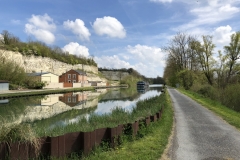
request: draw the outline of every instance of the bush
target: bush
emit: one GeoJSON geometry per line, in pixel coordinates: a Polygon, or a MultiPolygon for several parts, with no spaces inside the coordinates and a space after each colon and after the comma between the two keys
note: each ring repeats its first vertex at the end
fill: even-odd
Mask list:
{"type": "Polygon", "coordinates": [[[181,81],[181,85],[187,90],[189,90],[193,84],[194,80],[194,73],[192,71],[188,70],[184,70],[180,71],[177,75],[177,76],[180,80],[181,81]]]}
{"type": "Polygon", "coordinates": [[[9,89],[12,90],[16,90],[20,87],[19,86],[15,84],[11,84],[10,82],[9,87],[9,89]]]}
{"type": "Polygon", "coordinates": [[[214,86],[208,85],[202,85],[197,92],[198,93],[204,96],[205,97],[207,97],[214,100],[219,100],[220,94],[222,92],[219,92],[220,90],[216,88],[212,87],[214,86]]]}
{"type": "Polygon", "coordinates": [[[239,99],[240,95],[240,84],[231,84],[233,85],[228,85],[224,90],[222,93],[221,100],[222,103],[228,107],[233,109],[237,111],[240,111],[240,97],[239,99]]]}
{"type": "Polygon", "coordinates": [[[11,85],[12,84],[21,85],[25,79],[26,77],[26,75],[23,67],[20,66],[16,63],[15,62],[1,57],[1,55],[0,54],[1,59],[0,60],[0,79],[9,81],[11,85]]]}
{"type": "Polygon", "coordinates": [[[28,78],[28,80],[26,80],[25,85],[27,88],[32,89],[41,89],[46,86],[46,82],[42,82],[37,80],[35,80],[32,78],[28,78]]]}

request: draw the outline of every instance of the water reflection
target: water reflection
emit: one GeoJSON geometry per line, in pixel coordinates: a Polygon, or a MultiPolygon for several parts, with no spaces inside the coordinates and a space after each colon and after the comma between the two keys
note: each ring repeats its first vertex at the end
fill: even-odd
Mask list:
{"type": "Polygon", "coordinates": [[[138,101],[153,97],[161,94],[161,86],[150,86],[148,89],[147,87],[143,93],[140,93],[138,91],[138,97],[132,100],[113,100],[103,101],[99,101],[97,109],[93,112],[97,114],[101,114],[110,113],[114,108],[119,107],[123,108],[127,111],[131,111],[138,101]]]}
{"type": "Polygon", "coordinates": [[[76,93],[67,93],[62,96],[58,97],[60,98],[58,99],[67,105],[71,107],[75,107],[81,109],[79,108],[84,108],[84,105],[86,105],[87,99],[87,94],[84,92],[78,92],[76,93]]]}
{"type": "Polygon", "coordinates": [[[47,128],[50,130],[57,126],[66,126],[69,124],[76,123],[82,119],[87,117],[93,113],[100,114],[110,113],[113,108],[117,107],[121,107],[129,111],[134,107],[139,100],[143,100],[161,94],[161,88],[158,86],[150,86],[144,93],[140,93],[135,89],[118,88],[112,89],[104,89],[93,91],[77,92],[73,93],[59,94],[40,96],[30,97],[13,98],[8,100],[1,100],[0,111],[0,121],[11,124],[30,123],[34,126],[42,127],[47,128]]]}
{"type": "Polygon", "coordinates": [[[0,107],[1,105],[1,104],[5,104],[9,103],[9,100],[7,99],[2,99],[4,100],[0,100],[0,107]]]}

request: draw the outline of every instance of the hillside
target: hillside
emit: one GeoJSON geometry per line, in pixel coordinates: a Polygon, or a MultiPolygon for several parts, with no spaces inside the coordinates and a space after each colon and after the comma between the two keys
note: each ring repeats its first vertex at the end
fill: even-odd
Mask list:
{"type": "Polygon", "coordinates": [[[17,52],[10,51],[4,50],[0,50],[0,57],[1,59],[12,60],[19,65],[24,68],[24,69],[27,73],[38,72],[49,72],[53,73],[57,75],[60,75],[65,72],[71,69],[78,69],[86,71],[88,75],[88,79],[92,81],[101,81],[105,82],[108,81],[104,78],[98,76],[98,68],[95,66],[80,64],[73,65],[58,61],[57,60],[46,57],[36,56],[32,55],[26,56],[28,55],[22,55],[21,53],[17,52]]]}

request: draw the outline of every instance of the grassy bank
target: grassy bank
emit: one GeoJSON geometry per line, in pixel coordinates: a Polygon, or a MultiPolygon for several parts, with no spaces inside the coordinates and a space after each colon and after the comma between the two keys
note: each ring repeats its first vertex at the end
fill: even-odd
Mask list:
{"type": "Polygon", "coordinates": [[[87,119],[84,115],[83,117],[79,119],[79,121],[75,123],[71,123],[66,126],[57,126],[52,130],[48,130],[48,126],[38,127],[34,127],[36,130],[37,135],[39,135],[39,137],[50,136],[57,136],[72,132],[87,132],[95,130],[99,128],[105,128],[110,127],[110,128],[118,126],[119,124],[123,124],[132,123],[145,117],[156,114],[164,105],[163,100],[164,102],[165,96],[166,95],[159,95],[161,96],[156,96],[149,99],[144,100],[137,102],[136,107],[130,112],[126,110],[123,108],[117,106],[113,109],[112,109],[111,113],[107,113],[102,115],[94,114],[94,113],[89,115],[87,119]]]}
{"type": "Polygon", "coordinates": [[[240,113],[233,110],[223,105],[219,102],[212,100],[194,92],[181,89],[179,89],[179,91],[188,96],[199,103],[215,113],[224,119],[225,121],[234,126],[238,129],[240,130],[240,113]]]}
{"type": "Polygon", "coordinates": [[[146,160],[151,159],[155,160],[160,158],[165,148],[168,143],[168,137],[170,136],[173,123],[173,110],[172,110],[170,98],[168,94],[165,94],[162,102],[164,105],[164,111],[161,120],[156,122],[151,123],[146,129],[141,130],[142,132],[141,137],[138,137],[132,141],[124,141],[124,143],[116,148],[117,149],[112,149],[98,148],[90,155],[88,157],[84,157],[83,159],[88,160],[108,159],[109,160],[113,159],[116,160],[120,160],[141,159],[146,160]]]}
{"type": "MultiPolygon", "coordinates": [[[[83,122],[76,124],[69,128],[66,128],[66,132],[74,132],[79,129],[87,131],[95,129],[94,127],[107,127],[116,126],[116,124],[125,124],[144,117],[155,113],[164,105],[164,109],[161,120],[154,122],[150,123],[150,125],[146,127],[139,127],[141,128],[136,137],[133,137],[125,134],[121,137],[121,141],[120,145],[113,149],[104,144],[100,147],[97,147],[89,156],[85,157],[78,157],[77,155],[70,157],[64,159],[119,159],[159,159],[161,156],[168,143],[168,137],[170,136],[173,122],[173,110],[172,110],[170,98],[168,94],[163,94],[160,96],[154,97],[147,100],[142,101],[138,103],[136,109],[131,112],[133,113],[128,113],[121,109],[117,108],[113,110],[112,114],[108,114],[101,116],[93,115],[89,117],[88,122],[83,123],[83,122]]],[[[11,142],[17,140],[17,141],[26,142],[30,141],[38,147],[38,143],[35,143],[35,138],[41,135],[41,133],[32,132],[34,136],[28,136],[34,139],[27,139],[24,135],[18,134],[21,130],[22,127],[24,131],[26,131],[25,127],[29,128],[29,125],[9,126],[6,125],[5,127],[0,127],[0,133],[4,133],[0,136],[1,138],[1,142],[11,142]]],[[[54,133],[61,133],[58,131],[54,133]]],[[[64,134],[64,130],[63,132],[60,134],[64,134]]]]}

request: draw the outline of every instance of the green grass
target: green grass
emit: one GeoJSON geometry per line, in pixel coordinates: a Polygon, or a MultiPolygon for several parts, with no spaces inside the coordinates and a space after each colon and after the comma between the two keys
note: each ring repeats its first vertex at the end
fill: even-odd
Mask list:
{"type": "Polygon", "coordinates": [[[234,126],[238,129],[240,130],[240,113],[233,110],[221,104],[221,103],[210,99],[202,96],[201,95],[194,92],[188,91],[181,89],[179,89],[179,91],[188,96],[199,103],[215,113],[219,116],[223,118],[225,121],[234,126]]]}
{"type": "Polygon", "coordinates": [[[90,113],[94,111],[97,107],[90,107],[92,108],[88,108],[77,110],[79,109],[74,109],[58,114],[55,116],[45,119],[35,121],[32,123],[30,123],[32,127],[32,129],[36,132],[38,137],[50,136],[54,137],[53,136],[63,135],[67,133],[74,132],[75,132],[78,126],[73,123],[66,126],[65,127],[57,126],[54,128],[49,127],[52,126],[53,126],[58,123],[56,122],[63,121],[67,121],[76,117],[90,113]]]}
{"type": "Polygon", "coordinates": [[[168,143],[168,139],[171,133],[171,131],[173,123],[173,110],[172,110],[170,98],[168,94],[164,95],[165,99],[161,102],[165,105],[164,110],[161,120],[151,123],[147,128],[147,130],[142,138],[137,138],[133,141],[126,141],[121,145],[114,149],[110,149],[106,151],[100,147],[93,151],[91,155],[87,156],[82,159],[89,160],[107,159],[110,160],[137,160],[135,159],[142,160],[151,160],[159,159],[163,153],[168,143]]]}
{"type": "Polygon", "coordinates": [[[84,117],[83,117],[76,123],[69,124],[66,126],[58,126],[56,127],[52,130],[45,130],[49,127],[46,124],[45,127],[38,127],[38,124],[37,126],[33,128],[36,130],[37,134],[39,137],[46,136],[57,136],[72,132],[87,132],[95,130],[99,128],[115,127],[121,124],[133,123],[134,121],[142,119],[148,116],[156,114],[161,108],[162,108],[165,95],[159,95],[161,96],[156,96],[149,99],[144,100],[137,102],[136,107],[130,112],[118,106],[113,109],[111,113],[107,113],[102,115],[100,115],[93,113],[89,115],[88,120],[84,117]]]}

